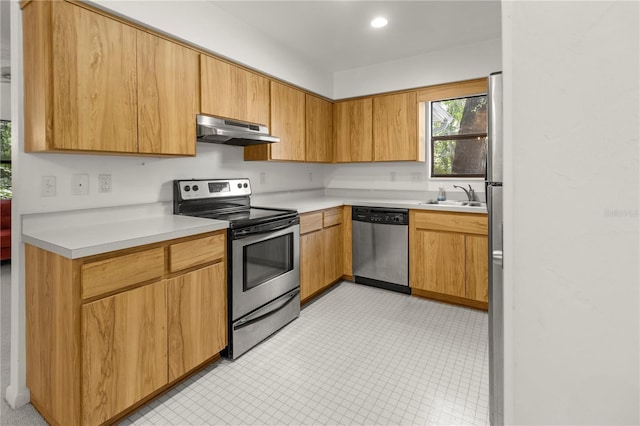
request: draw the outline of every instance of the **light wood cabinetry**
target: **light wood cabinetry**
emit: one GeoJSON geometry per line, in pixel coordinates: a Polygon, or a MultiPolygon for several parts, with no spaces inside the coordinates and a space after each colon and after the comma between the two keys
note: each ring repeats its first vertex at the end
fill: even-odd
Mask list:
{"type": "Polygon", "coordinates": [[[271,116],[270,133],[280,138],[280,143],[264,144],[245,147],[244,156],[245,160],[269,160],[292,161],[305,161],[305,92],[272,80],[270,84],[270,108],[271,116]]]}
{"type": "Polygon", "coordinates": [[[168,311],[168,343],[169,381],[175,380],[221,351],[226,345],[226,321],[227,317],[226,302],[227,298],[226,285],[226,270],[224,262],[220,262],[211,266],[193,271],[169,280],[167,285],[168,311]]]}
{"type": "Polygon", "coordinates": [[[24,35],[25,133],[25,152],[45,152],[49,151],[157,155],[195,155],[194,125],[195,113],[199,107],[197,55],[194,51],[140,30],[75,3],[63,1],[44,2],[34,1],[25,4],[23,11],[24,35]]]}
{"type": "Polygon", "coordinates": [[[308,162],[334,162],[333,118],[333,103],[312,95],[306,94],[306,133],[305,160],[308,162]]]}
{"type": "Polygon", "coordinates": [[[147,154],[195,155],[195,144],[196,132],[194,122],[200,107],[199,54],[192,50],[148,33],[137,31],[138,144],[138,153],[147,154]]]}
{"type": "Polygon", "coordinates": [[[371,97],[362,99],[338,102],[334,106],[334,134],[336,150],[335,162],[368,162],[373,161],[373,101],[371,97]]]}
{"type": "Polygon", "coordinates": [[[345,275],[343,259],[345,255],[343,229],[343,207],[329,209],[302,214],[300,218],[300,232],[301,236],[300,253],[301,277],[301,299],[303,303],[329,287],[345,275]]]}
{"type": "Polygon", "coordinates": [[[206,114],[266,125],[270,124],[269,80],[265,77],[237,66],[206,55],[200,55],[201,97],[201,112],[206,114]]]}
{"type": "Polygon", "coordinates": [[[32,403],[50,424],[93,425],[112,421],[134,406],[153,397],[199,367],[214,360],[227,344],[226,325],[226,277],[225,230],[206,234],[72,260],[30,245],[25,246],[26,280],[27,385],[30,389],[32,403]],[[194,262],[185,261],[189,255],[194,255],[194,262]]]}
{"type": "Polygon", "coordinates": [[[413,294],[486,309],[488,300],[488,254],[487,237],[488,223],[486,214],[422,211],[410,210],[410,284],[413,294]]]}
{"type": "Polygon", "coordinates": [[[164,280],[95,301],[81,306],[82,335],[81,339],[82,353],[83,424],[90,425],[101,424],[142,399],[167,383],[167,325],[166,320],[167,298],[164,280]]]}
{"type": "Polygon", "coordinates": [[[378,96],[373,97],[373,127],[374,161],[425,161],[424,143],[419,143],[418,136],[418,108],[416,91],[403,93],[378,96]]]}

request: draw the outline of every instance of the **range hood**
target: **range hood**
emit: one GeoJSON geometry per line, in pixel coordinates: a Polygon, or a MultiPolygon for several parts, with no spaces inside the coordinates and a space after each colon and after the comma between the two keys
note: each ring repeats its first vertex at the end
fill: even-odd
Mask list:
{"type": "Polygon", "coordinates": [[[199,114],[197,117],[197,142],[215,143],[239,146],[247,146],[259,144],[272,143],[280,142],[280,138],[269,135],[269,130],[267,126],[199,114]]]}

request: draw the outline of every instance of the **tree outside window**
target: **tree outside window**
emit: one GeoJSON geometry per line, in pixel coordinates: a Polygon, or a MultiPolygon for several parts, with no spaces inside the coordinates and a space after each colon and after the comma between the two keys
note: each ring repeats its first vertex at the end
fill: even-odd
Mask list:
{"type": "Polygon", "coordinates": [[[0,199],[12,199],[12,176],[11,153],[11,122],[2,120],[0,123],[0,199]]]}

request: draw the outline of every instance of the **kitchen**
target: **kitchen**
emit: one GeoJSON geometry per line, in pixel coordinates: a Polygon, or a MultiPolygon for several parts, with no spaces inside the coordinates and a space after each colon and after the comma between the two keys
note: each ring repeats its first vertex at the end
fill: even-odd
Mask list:
{"type": "MultiPolygon", "coordinates": [[[[172,179],[179,178],[191,178],[194,170],[188,159],[173,159],[169,160],[165,159],[149,158],[127,158],[125,157],[112,159],[104,157],[80,156],[50,155],[28,155],[20,152],[16,153],[14,149],[14,155],[19,156],[18,160],[14,166],[20,183],[17,187],[20,194],[24,194],[22,201],[19,197],[15,200],[22,206],[17,207],[19,212],[27,213],[73,209],[130,204],[142,202],[147,202],[152,203],[161,200],[171,200],[171,188],[169,183],[172,179]],[[98,173],[111,173],[114,178],[114,191],[110,194],[102,194],[92,193],[86,198],[80,198],[69,195],[63,196],[62,188],[67,188],[71,185],[68,180],[72,174],[79,173],[85,173],[90,174],[92,179],[97,178],[98,173]],[[57,187],[60,188],[60,195],[52,199],[46,199],[39,197],[40,191],[40,175],[58,175],[60,180],[57,187]],[[135,178],[141,174],[144,176],[151,176],[154,178],[149,181],[143,181],[135,178]],[[34,179],[29,175],[31,170],[39,170],[38,178],[34,179]],[[181,176],[176,175],[175,170],[189,170],[189,173],[181,176]],[[117,188],[127,188],[127,191],[117,188]]],[[[202,154],[207,160],[207,166],[202,166],[204,169],[197,174],[204,176],[209,176],[210,170],[215,169],[216,173],[225,172],[219,176],[228,176],[237,171],[242,171],[244,175],[248,175],[254,183],[264,181],[264,190],[262,187],[260,192],[268,192],[282,190],[288,190],[293,191],[301,189],[310,189],[320,187],[331,189],[349,188],[366,189],[369,185],[362,182],[375,182],[377,188],[384,190],[396,191],[397,189],[406,190],[411,190],[417,188],[423,189],[425,182],[417,183],[413,181],[411,177],[413,173],[423,173],[424,179],[424,165],[415,167],[402,164],[386,164],[382,167],[377,166],[373,167],[365,165],[333,166],[327,166],[300,164],[301,165],[290,164],[266,163],[262,162],[248,165],[249,171],[242,164],[241,154],[237,151],[235,147],[213,148],[204,147],[198,154],[199,158],[202,154]],[[390,175],[395,172],[396,180],[392,182],[390,175]],[[287,170],[286,174],[278,173],[283,170],[287,170]],[[343,177],[343,179],[338,178],[343,177]]],[[[546,396],[533,391],[535,389],[528,386],[534,386],[534,382],[530,382],[534,376],[541,374],[532,365],[525,362],[527,360],[533,363],[545,346],[535,349],[536,341],[539,345],[541,339],[549,344],[556,343],[552,334],[546,334],[543,336],[539,334],[540,330],[536,329],[530,321],[527,307],[536,310],[541,308],[537,303],[542,303],[546,305],[547,300],[541,300],[541,295],[531,294],[526,290],[533,287],[523,285],[519,291],[525,292],[527,298],[525,303],[521,298],[524,294],[517,293],[510,297],[516,297],[515,304],[522,307],[523,311],[516,311],[515,320],[504,325],[515,327],[518,331],[517,337],[514,337],[518,343],[518,346],[506,348],[507,351],[511,350],[511,358],[507,357],[507,359],[513,359],[516,354],[520,364],[524,363],[528,366],[526,370],[513,369],[515,367],[507,367],[506,373],[516,374],[518,378],[513,382],[509,385],[522,390],[513,394],[515,399],[511,404],[507,404],[512,415],[513,422],[527,422],[527,416],[535,416],[532,418],[544,418],[545,412],[537,411],[537,414],[531,413],[528,408],[531,401],[526,398],[535,397],[533,401],[538,401],[532,405],[538,407],[541,405],[545,406],[549,402],[546,396]],[[525,334],[519,334],[525,331],[531,333],[536,337],[535,341],[528,343],[518,339],[524,339],[525,334]],[[532,353],[522,353],[520,348],[522,344],[532,353]],[[524,303],[523,307],[520,303],[524,303]],[[538,415],[542,417],[534,417],[538,415]]],[[[546,22],[544,18],[546,16],[545,12],[564,13],[570,14],[575,11],[570,6],[566,5],[563,7],[538,5],[539,10],[533,6],[520,6],[516,4],[505,3],[502,10],[503,16],[503,42],[515,43],[523,43],[525,47],[539,54],[542,47],[526,44],[528,41],[524,35],[525,29],[530,29],[532,25],[540,25],[544,24],[549,25],[549,30],[559,30],[552,26],[553,22],[546,22]],[[528,21],[531,17],[523,17],[528,13],[532,13],[538,20],[528,21]],[[549,7],[549,11],[544,8],[549,7]],[[511,19],[515,20],[512,23],[511,19]],[[533,9],[526,8],[530,7],[533,9]],[[559,7],[559,9],[554,8],[559,7]]],[[[619,291],[624,292],[621,298],[629,304],[636,303],[636,304],[622,308],[616,304],[615,308],[611,305],[612,301],[608,301],[604,306],[602,300],[598,300],[599,309],[610,309],[618,314],[615,317],[617,321],[621,321],[619,326],[620,334],[608,337],[613,340],[608,344],[622,347],[628,349],[620,352],[629,353],[630,360],[637,356],[637,348],[633,350],[633,337],[628,341],[627,336],[634,336],[633,330],[629,330],[629,324],[634,322],[637,316],[633,316],[633,306],[637,307],[637,303],[633,301],[638,299],[633,297],[634,293],[627,293],[632,290],[620,283],[619,291]],[[621,316],[621,312],[626,314],[621,316]]],[[[513,201],[519,201],[511,206],[513,210],[510,214],[517,214],[517,218],[529,218],[539,220],[560,226],[563,222],[554,222],[552,218],[548,218],[544,215],[545,209],[539,204],[539,200],[532,200],[531,195],[536,193],[536,188],[532,186],[534,181],[536,181],[540,178],[531,169],[531,175],[523,174],[518,174],[518,188],[522,188],[523,196],[520,192],[511,194],[513,201]],[[530,216],[534,211],[543,216],[540,217],[530,216]],[[524,199],[518,198],[526,196],[524,199]]],[[[514,259],[520,267],[515,271],[511,271],[515,275],[509,279],[513,280],[517,278],[517,283],[528,282],[536,277],[536,273],[532,272],[528,266],[533,259],[540,259],[540,254],[531,249],[536,246],[535,241],[540,241],[541,236],[535,234],[531,231],[525,232],[526,238],[516,240],[505,241],[505,245],[511,244],[521,249],[514,252],[514,259]],[[515,253],[526,253],[527,259],[522,258],[523,254],[518,255],[515,253]],[[525,277],[520,274],[527,274],[525,277]]],[[[630,236],[637,236],[637,224],[632,223],[634,210],[637,218],[637,191],[631,190],[624,198],[607,207],[616,210],[629,212],[629,216],[621,216],[617,221],[597,222],[599,228],[609,229],[611,226],[616,230],[624,229],[628,231],[631,230],[630,236]]],[[[611,271],[609,277],[613,276],[619,277],[621,283],[628,283],[637,277],[636,272],[629,269],[628,265],[633,264],[633,254],[637,253],[637,249],[631,244],[623,253],[619,253],[619,249],[612,250],[607,256],[615,254],[623,254],[612,259],[613,264],[618,266],[611,271]]],[[[514,48],[521,46],[518,44],[514,46],[509,45],[502,53],[503,71],[511,70],[512,72],[516,72],[523,77],[523,82],[537,81],[535,78],[535,67],[525,70],[516,66],[519,63],[514,60],[526,60],[525,54],[514,48]],[[528,81],[527,77],[533,79],[528,81]]],[[[595,182],[593,178],[587,179],[590,187],[586,188],[580,186],[576,189],[576,182],[569,182],[573,196],[587,196],[589,199],[594,198],[594,194],[600,194],[599,188],[605,190],[610,189],[610,183],[609,177],[599,177],[595,182]]],[[[493,42],[479,45],[465,51],[462,48],[460,54],[467,62],[472,58],[476,58],[479,56],[482,58],[492,57],[499,65],[500,60],[496,53],[499,52],[499,42],[493,42]]],[[[478,76],[476,72],[467,70],[463,60],[459,59],[459,67],[456,68],[450,61],[446,64],[450,68],[447,73],[447,78],[440,76],[432,83],[440,83],[448,81],[455,81],[478,76]],[[473,75],[464,74],[468,72],[473,75]]],[[[621,381],[632,387],[624,392],[625,398],[615,399],[616,392],[611,392],[612,390],[608,388],[609,397],[612,401],[610,407],[617,406],[614,404],[620,404],[618,412],[628,415],[638,415],[630,412],[628,406],[624,403],[625,399],[637,394],[637,384],[629,383],[626,379],[621,381]]],[[[349,87],[356,91],[359,86],[357,75],[352,75],[350,80],[349,75],[345,75],[344,80],[340,80],[340,72],[334,77],[335,81],[333,91],[336,92],[341,87],[343,95],[338,97],[357,95],[357,93],[349,93],[344,87],[349,87]]],[[[517,145],[512,153],[514,157],[513,167],[518,166],[519,173],[523,170],[528,170],[534,166],[527,167],[526,158],[532,154],[526,147],[517,145]]],[[[145,7],[134,4],[127,6],[123,4],[118,6],[126,9],[128,7],[132,9],[120,11],[124,14],[141,21],[147,19],[151,19],[149,10],[145,7]],[[136,10],[137,7],[141,8],[136,10]]],[[[580,204],[580,199],[571,198],[570,200],[573,204],[566,201],[562,198],[560,192],[561,188],[557,188],[558,193],[557,197],[551,199],[556,207],[561,206],[568,216],[570,212],[574,211],[580,204]]],[[[171,21],[175,26],[177,21],[174,16],[175,9],[170,14],[168,8],[165,15],[157,17],[158,21],[149,24],[172,31],[171,27],[171,21]]],[[[550,283],[555,282],[554,273],[565,270],[581,270],[575,262],[582,265],[584,257],[577,259],[568,259],[571,261],[567,265],[563,267],[553,262],[554,267],[552,276],[548,277],[550,283]]],[[[638,182],[634,178],[637,174],[637,169],[630,169],[620,168],[615,170],[622,175],[619,176],[611,171],[612,176],[615,175],[617,182],[638,182]]],[[[390,79],[384,78],[384,74],[378,74],[381,75],[380,81],[370,82],[369,93],[376,93],[394,89],[394,87],[384,87],[385,81],[390,81],[390,79]]],[[[526,132],[526,140],[534,140],[533,135],[540,134],[538,130],[529,128],[520,121],[516,121],[521,127],[514,128],[513,132],[517,132],[519,137],[524,138],[524,134],[518,132],[526,132]]],[[[391,70],[393,75],[404,75],[407,77],[403,80],[409,87],[416,86],[420,86],[430,83],[423,81],[412,83],[411,76],[409,72],[405,72],[405,74],[399,74],[397,70],[408,68],[403,64],[397,64],[397,69],[391,70]]],[[[597,394],[603,397],[598,391],[595,390],[591,393],[587,393],[582,400],[574,401],[568,401],[562,398],[558,398],[564,404],[576,404],[583,408],[584,405],[593,406],[585,403],[591,398],[596,398],[597,394]]],[[[238,60],[246,62],[251,55],[241,49],[235,49],[235,53],[221,51],[221,53],[238,60]]],[[[618,361],[612,371],[607,372],[607,377],[612,377],[612,380],[620,374],[629,366],[628,362],[619,363],[618,361]]],[[[630,32],[629,28],[637,28],[637,25],[613,25],[610,20],[604,20],[601,24],[606,28],[613,27],[622,32],[626,29],[630,32]]],[[[637,153],[637,147],[634,145],[626,145],[626,151],[621,151],[619,154],[623,156],[622,162],[628,158],[635,158],[633,153],[637,153]]],[[[196,25],[192,25],[189,29],[183,29],[175,32],[181,34],[183,38],[193,40],[197,42],[202,39],[197,34],[192,36],[181,31],[195,31],[196,25]]],[[[564,80],[560,82],[556,82],[557,86],[551,85],[548,90],[551,95],[561,87],[565,91],[565,85],[568,85],[568,81],[564,80]]],[[[16,359],[12,383],[21,383],[24,379],[20,379],[19,370],[19,363],[16,359]]],[[[610,13],[617,18],[621,19],[628,16],[634,16],[633,13],[625,14],[615,7],[613,7],[610,13]]],[[[284,79],[290,76],[287,74],[296,67],[292,66],[281,72],[269,72],[272,74],[284,79]]],[[[582,312],[579,306],[575,306],[575,309],[571,310],[574,314],[579,314],[571,321],[580,319],[585,320],[586,312],[582,312]]],[[[573,352],[573,348],[562,345],[563,350],[560,354],[561,358],[570,357],[573,352]]],[[[552,304],[552,306],[547,308],[547,314],[554,318],[559,314],[555,309],[560,309],[558,305],[552,304]]],[[[563,408],[553,403],[547,416],[558,412],[565,413],[563,408]]],[[[596,341],[595,337],[588,337],[581,334],[571,336],[576,339],[586,339],[586,342],[592,342],[596,341]]],[[[553,373],[560,374],[556,369],[552,368],[552,363],[546,366],[550,369],[548,378],[553,384],[553,373]]],[[[554,239],[555,249],[558,250],[563,247],[568,251],[572,248],[566,242],[564,246],[554,239]]],[[[621,236],[617,237],[615,235],[610,238],[619,238],[616,242],[628,244],[633,243],[621,236]]],[[[591,415],[606,416],[609,411],[603,407],[601,412],[591,412],[591,415]]],[[[563,297],[561,300],[570,306],[574,306],[573,304],[569,304],[568,295],[562,292],[558,297],[563,297]]],[[[519,225],[525,228],[513,228],[512,232],[518,231],[519,236],[528,229],[526,225],[519,225]]],[[[593,5],[592,15],[588,15],[589,19],[596,19],[595,16],[598,16],[599,10],[593,5]]],[[[170,4],[164,4],[153,11],[160,15],[163,7],[170,8],[170,4]]],[[[306,81],[300,80],[299,84],[303,87],[314,88],[315,84],[306,84],[306,81]]],[[[571,388],[573,382],[571,381],[565,387],[560,387],[557,392],[561,392],[571,388]]],[[[571,170],[575,174],[582,177],[586,172],[581,169],[571,170]]],[[[581,281],[586,282],[592,282],[593,279],[588,276],[583,276],[584,272],[581,275],[581,281]]],[[[627,99],[632,110],[637,107],[634,99],[627,99]]],[[[629,37],[619,37],[631,43],[638,38],[631,36],[629,37]]],[[[582,375],[577,371],[569,376],[577,380],[582,375]]],[[[592,356],[600,356],[606,358],[606,354],[601,352],[595,351],[592,356]]],[[[601,55],[605,50],[603,40],[602,44],[596,44],[603,49],[596,51],[601,55]]],[[[492,69],[486,69],[480,74],[485,75],[497,69],[492,67],[492,69]]],[[[434,54],[435,56],[430,57],[431,62],[438,62],[437,59],[446,59],[443,57],[439,58],[434,54]]],[[[524,119],[526,114],[519,110],[516,118],[520,117],[524,119]]],[[[562,417],[565,423],[572,423],[571,417],[562,417]]],[[[597,72],[600,68],[596,67],[590,68],[586,67],[592,72],[597,72]]],[[[565,314],[555,320],[562,321],[566,321],[565,314]]],[[[582,251],[581,256],[589,255],[592,252],[586,251],[582,251]]],[[[615,56],[608,61],[615,60],[622,61],[624,60],[615,56]]],[[[194,19],[198,14],[189,14],[189,19],[194,19]]],[[[564,159],[569,160],[569,154],[562,151],[559,153],[568,156],[564,159]]],[[[587,291],[591,292],[591,286],[586,289],[582,288],[581,292],[587,291]]],[[[638,71],[632,65],[628,72],[638,71]]],[[[224,34],[217,36],[222,40],[226,39],[224,34]]],[[[95,188],[95,182],[90,182],[90,188],[95,188]]],[[[590,74],[587,74],[581,82],[584,83],[590,74]]],[[[18,30],[12,29],[14,34],[21,34],[18,30]]],[[[590,170],[602,169],[599,163],[597,168],[591,168],[590,170]]],[[[550,228],[565,232],[562,228],[554,228],[553,226],[550,228]]],[[[435,182],[435,188],[428,188],[434,191],[439,185],[435,182]]],[[[202,31],[207,26],[201,26],[198,30],[202,31]]],[[[20,299],[16,299],[14,306],[21,306],[16,302],[20,299]]],[[[11,274],[19,275],[14,269],[11,274]]],[[[532,93],[524,92],[528,95],[534,95],[535,91],[532,93]]],[[[597,33],[597,37],[603,37],[601,33],[597,33]]],[[[585,221],[581,225],[588,223],[587,219],[582,219],[585,221]]],[[[607,19],[611,19],[611,15],[606,15],[607,19]]],[[[331,89],[325,89],[330,95],[331,89]]],[[[421,60],[427,60],[424,58],[419,58],[418,63],[421,60]]],[[[562,333],[558,337],[561,335],[567,338],[566,334],[562,333]]],[[[205,45],[204,41],[197,44],[205,45]]],[[[17,360],[21,357],[16,353],[17,360]]],[[[535,90],[541,90],[536,85],[535,90]]],[[[14,220],[14,223],[19,223],[19,220],[14,220]]],[[[555,47],[558,40],[554,40],[555,47]]],[[[13,234],[20,235],[19,231],[13,234]]],[[[541,258],[547,260],[545,255],[541,258]]],[[[579,26],[579,21],[574,25],[579,26]]],[[[542,68],[542,63],[537,65],[542,68]]],[[[554,185],[559,185],[554,180],[554,185]]],[[[611,407],[611,412],[616,411],[611,407]]],[[[624,6],[616,6],[620,8],[624,8],[624,6]]],[[[181,11],[187,15],[187,11],[181,11]]],[[[515,86],[521,90],[521,86],[515,86]]],[[[567,217],[562,220],[570,220],[567,217]]],[[[598,250],[598,256],[602,255],[598,250]]],[[[490,63],[491,67],[496,64],[490,63]]],[[[15,276],[14,280],[20,279],[15,276]]],[[[555,194],[553,191],[549,196],[555,194]]],[[[306,76],[308,73],[301,73],[306,76]]],[[[544,37],[543,41],[548,41],[544,37]]],[[[590,61],[586,63],[592,65],[590,61]]],[[[582,68],[580,72],[585,72],[582,68]]],[[[550,189],[555,187],[550,185],[550,189]]],[[[618,392],[623,392],[621,388],[618,392]]],[[[183,22],[192,22],[186,20],[183,22]]],[[[13,296],[17,298],[18,294],[13,296]]],[[[238,42],[239,38],[234,41],[238,42]]],[[[558,49],[563,50],[560,46],[558,49]]],[[[328,81],[326,84],[331,85],[328,81]]],[[[566,305],[563,310],[567,309],[566,305]]],[[[568,413],[563,415],[569,416],[568,413]]],[[[360,84],[364,83],[360,80],[360,84]]],[[[632,113],[630,117],[634,117],[632,113]]],[[[629,123],[633,123],[632,119],[629,123]]],[[[556,177],[558,174],[554,172],[556,177]]],[[[593,368],[592,364],[589,368],[593,368]]],[[[634,417],[626,417],[632,419],[634,417]]],[[[542,419],[538,421],[544,422],[542,419]]],[[[400,79],[395,79],[396,82],[400,79]]],[[[635,117],[638,117],[636,112],[635,117]]],[[[580,232],[576,229],[575,232],[580,232]]],[[[542,235],[547,235],[543,232],[542,235]]],[[[511,341],[512,345],[515,342],[511,341]]],[[[632,85],[631,87],[638,87],[632,85]]],[[[526,109],[523,111],[530,111],[526,109]]],[[[290,78],[295,81],[296,79],[290,78]]],[[[232,43],[232,41],[227,42],[232,43]]]]}

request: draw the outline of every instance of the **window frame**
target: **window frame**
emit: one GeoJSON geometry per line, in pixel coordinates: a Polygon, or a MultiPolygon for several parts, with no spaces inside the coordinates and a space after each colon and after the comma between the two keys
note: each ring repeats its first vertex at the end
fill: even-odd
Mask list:
{"type": "MultiPolygon", "coordinates": [[[[434,174],[434,140],[431,134],[431,106],[432,102],[472,97],[477,96],[486,96],[488,93],[488,77],[442,84],[433,86],[423,89],[418,92],[418,101],[420,106],[419,110],[422,117],[420,121],[422,125],[420,130],[425,137],[428,138],[429,144],[428,160],[429,162],[429,174],[431,179],[441,179],[445,180],[452,179],[461,180],[459,179],[479,180],[484,179],[484,174],[464,174],[448,175],[434,174]]],[[[465,135],[461,138],[454,135],[449,135],[446,140],[469,138],[470,137],[476,137],[479,135],[465,135]]],[[[489,136],[483,133],[479,136],[489,136]]]]}

